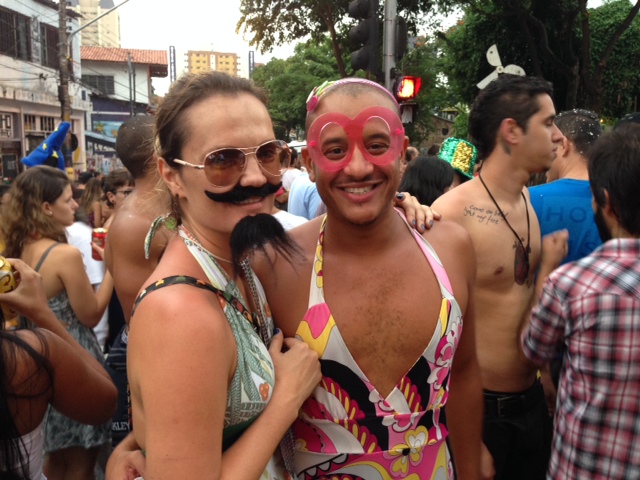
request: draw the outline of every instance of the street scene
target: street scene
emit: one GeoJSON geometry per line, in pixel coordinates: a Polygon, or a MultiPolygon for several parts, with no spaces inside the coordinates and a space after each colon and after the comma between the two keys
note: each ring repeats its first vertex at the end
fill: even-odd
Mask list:
{"type": "Polygon", "coordinates": [[[640,253],[640,0],[303,0],[232,0],[221,2],[146,0],[4,0],[0,1],[0,443],[0,478],[8,480],[166,480],[170,479],[309,480],[563,480],[640,478],[640,253]]]}

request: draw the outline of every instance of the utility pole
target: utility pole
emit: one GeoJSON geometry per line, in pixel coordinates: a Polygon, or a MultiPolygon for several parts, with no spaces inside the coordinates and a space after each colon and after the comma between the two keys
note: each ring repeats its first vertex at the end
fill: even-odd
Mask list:
{"type": "Polygon", "coordinates": [[[61,119],[66,122],[70,122],[71,116],[71,103],[69,93],[69,67],[68,58],[67,29],[66,0],[59,0],[59,66],[60,82],[58,95],[61,106],[61,119]]]}
{"type": "Polygon", "coordinates": [[[59,0],[59,73],[60,77],[59,94],[59,100],[61,104],[61,117],[62,121],[70,122],[71,114],[71,102],[69,92],[69,82],[70,78],[69,65],[69,59],[73,57],[72,50],[72,40],[74,36],[84,29],[129,1],[125,0],[107,11],[96,17],[76,30],[67,35],[67,17],[66,12],[67,4],[67,0],[59,0]]]}
{"type": "Polygon", "coordinates": [[[132,70],[132,59],[131,54],[132,53],[128,52],[128,68],[129,90],[130,116],[134,116],[134,101],[133,92],[135,87],[132,83],[134,78],[132,70]]]}
{"type": "Polygon", "coordinates": [[[396,32],[397,0],[386,0],[385,2],[383,32],[383,62],[384,86],[391,91],[393,87],[393,80],[391,76],[392,69],[395,69],[395,52],[396,32]]]}

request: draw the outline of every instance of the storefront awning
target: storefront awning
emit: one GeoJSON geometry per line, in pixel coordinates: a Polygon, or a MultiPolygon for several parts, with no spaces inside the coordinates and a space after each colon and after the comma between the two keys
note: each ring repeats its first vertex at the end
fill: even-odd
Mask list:
{"type": "Polygon", "coordinates": [[[112,137],[104,135],[91,131],[85,131],[85,137],[87,142],[109,147],[115,148],[116,139],[112,137]]]}

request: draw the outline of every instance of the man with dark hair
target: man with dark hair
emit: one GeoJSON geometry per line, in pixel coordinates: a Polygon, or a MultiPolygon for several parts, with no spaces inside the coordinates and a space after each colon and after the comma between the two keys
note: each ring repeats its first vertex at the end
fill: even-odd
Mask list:
{"type": "Polygon", "coordinates": [[[522,346],[526,357],[536,364],[545,364],[565,347],[566,351],[559,387],[552,455],[547,474],[548,479],[600,478],[610,480],[640,478],[640,457],[637,446],[640,436],[640,287],[640,125],[622,132],[616,131],[603,135],[590,152],[588,165],[589,181],[593,192],[595,217],[604,244],[589,255],[575,262],[561,266],[550,275],[541,290],[540,298],[522,335],[522,346]]]}
{"type": "Polygon", "coordinates": [[[586,256],[602,244],[592,214],[591,203],[592,195],[588,180],[587,157],[591,147],[602,133],[600,120],[597,114],[588,110],[576,109],[559,114],[555,121],[556,125],[564,135],[564,139],[558,145],[557,155],[546,175],[548,183],[530,188],[531,201],[539,220],[542,236],[561,229],[569,230],[569,253],[562,263],[567,263],[586,256]]]}
{"type": "Polygon", "coordinates": [[[319,353],[323,378],[293,425],[296,478],[386,478],[397,477],[453,479],[452,454],[458,479],[479,478],[481,387],[475,350],[473,298],[471,292],[476,262],[468,233],[456,223],[443,221],[422,236],[413,231],[391,205],[400,181],[400,166],[408,143],[399,116],[399,106],[387,89],[365,79],[348,78],[322,84],[310,94],[307,105],[307,147],[302,154],[310,177],[326,206],[327,213],[290,231],[302,255],[290,263],[278,256],[274,262],[265,260],[255,265],[277,324],[287,336],[298,336],[319,353]]]}
{"type": "MultiPolygon", "coordinates": [[[[493,459],[497,479],[543,479],[550,449],[551,423],[542,386],[537,378],[536,368],[522,360],[517,338],[522,323],[528,316],[532,298],[534,276],[540,261],[541,246],[539,226],[525,186],[531,174],[547,170],[552,164],[562,135],[554,123],[555,113],[550,83],[538,78],[503,74],[480,92],[470,111],[469,131],[484,161],[479,175],[444,194],[433,205],[434,210],[465,227],[472,237],[478,265],[474,294],[477,319],[477,349],[484,392],[484,442],[493,459]]],[[[486,451],[483,457],[483,475],[491,475],[491,458],[486,451]]]]}
{"type": "MultiPolygon", "coordinates": [[[[141,287],[153,271],[172,234],[163,228],[153,237],[150,250],[150,259],[145,259],[144,246],[145,238],[153,220],[161,214],[156,203],[150,200],[159,178],[156,169],[154,150],[155,119],[151,116],[135,116],[123,123],[119,129],[116,141],[116,149],[118,156],[135,181],[135,187],[113,219],[109,227],[105,249],[105,261],[114,281],[114,287],[127,324],[131,316],[134,301],[141,287]]],[[[126,353],[126,332],[123,328],[121,332],[111,332],[115,337],[107,358],[106,365],[119,390],[118,408],[113,420],[112,435],[114,446],[125,437],[129,430],[127,399],[126,353]]]]}

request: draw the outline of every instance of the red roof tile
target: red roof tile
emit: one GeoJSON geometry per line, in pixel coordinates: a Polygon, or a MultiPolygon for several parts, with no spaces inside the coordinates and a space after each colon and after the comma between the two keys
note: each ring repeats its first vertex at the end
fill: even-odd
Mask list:
{"type": "Polygon", "coordinates": [[[128,59],[128,55],[130,52],[132,62],[136,64],[155,65],[168,66],[167,52],[162,50],[153,50],[127,49],[111,47],[85,46],[81,46],[81,61],[97,61],[104,62],[127,63],[128,59]]]}

